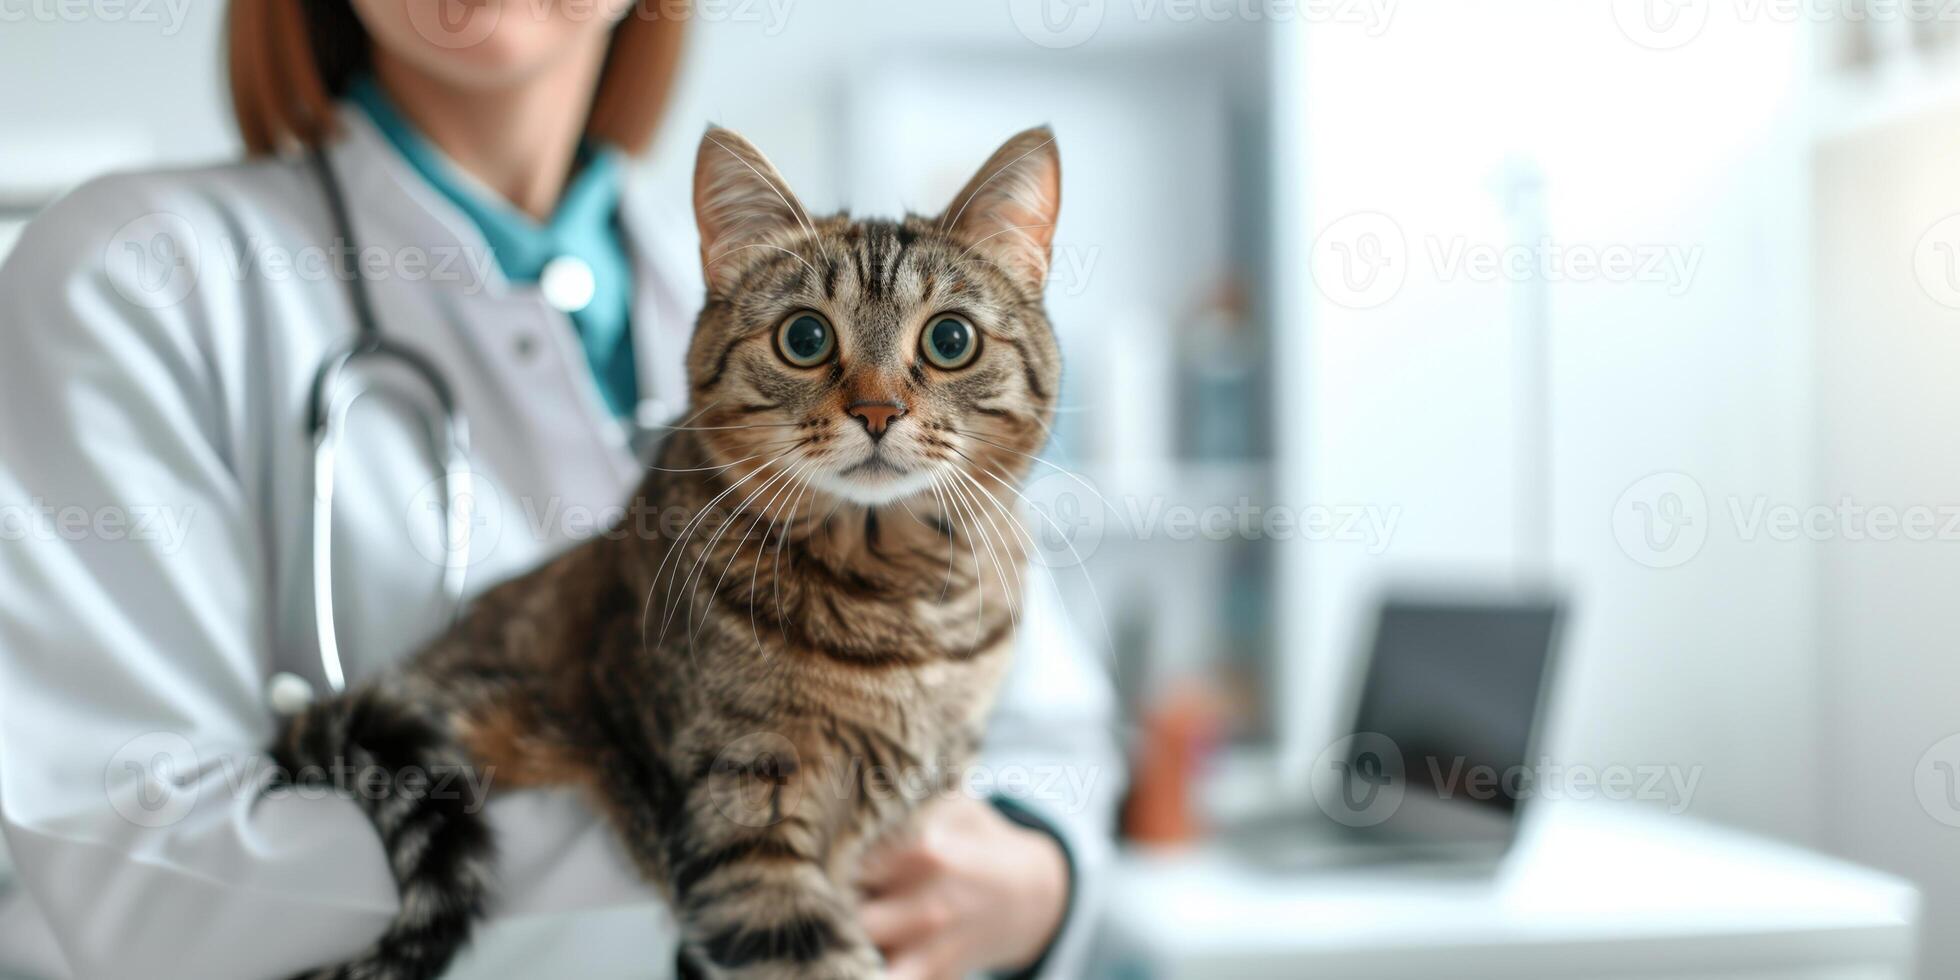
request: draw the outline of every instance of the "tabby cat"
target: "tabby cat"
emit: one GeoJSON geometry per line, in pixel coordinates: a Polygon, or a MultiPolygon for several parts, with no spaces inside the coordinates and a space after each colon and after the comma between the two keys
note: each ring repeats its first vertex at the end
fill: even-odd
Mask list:
{"type": "Polygon", "coordinates": [[[582,790],[611,818],[642,874],[665,893],[682,927],[682,958],[707,977],[874,978],[883,966],[855,920],[854,871],[866,847],[902,828],[925,794],[952,785],[974,753],[1009,654],[1024,572],[1015,488],[1051,423],[1060,356],[1041,302],[1059,200],[1059,157],[1048,129],[1024,131],[1002,146],[940,215],[894,221],[811,218],[764,156],[732,131],[711,127],[700,145],[693,193],[708,292],[687,357],[690,411],[667,438],[629,513],[683,514],[685,521],[635,521],[632,534],[601,535],[479,597],[455,629],[403,664],[295,717],[276,742],[273,757],[294,780],[347,786],[365,771],[411,775],[356,794],[383,837],[402,900],[397,921],[363,957],[314,976],[398,980],[439,975],[466,940],[486,904],[495,843],[475,801],[431,790],[435,773],[475,766],[494,790],[557,785],[582,790]]]}

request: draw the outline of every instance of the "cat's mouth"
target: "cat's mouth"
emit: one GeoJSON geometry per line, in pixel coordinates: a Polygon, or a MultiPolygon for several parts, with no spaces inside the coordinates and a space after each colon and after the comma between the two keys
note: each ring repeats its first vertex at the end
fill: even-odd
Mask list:
{"type": "Polygon", "coordinates": [[[841,471],[842,475],[857,476],[903,476],[909,474],[911,471],[892,464],[874,451],[868,458],[841,471]]]}
{"type": "Polygon", "coordinates": [[[848,466],[815,477],[819,486],[855,503],[871,506],[883,506],[924,491],[932,482],[930,470],[916,466],[905,466],[891,461],[883,454],[874,449],[867,457],[848,466]]]}

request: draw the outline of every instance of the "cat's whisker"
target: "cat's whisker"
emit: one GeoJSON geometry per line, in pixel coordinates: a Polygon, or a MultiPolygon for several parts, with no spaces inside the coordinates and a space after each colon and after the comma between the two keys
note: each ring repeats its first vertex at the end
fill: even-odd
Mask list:
{"type": "Polygon", "coordinates": [[[751,248],[770,248],[786,253],[797,259],[808,270],[821,281],[822,276],[804,257],[789,248],[768,243],[755,243],[724,250],[707,259],[710,264],[728,255],[751,248]]]}
{"type": "MultiPolygon", "coordinates": [[[[1087,562],[1074,547],[1073,542],[1051,518],[1011,481],[1006,479],[997,471],[955,447],[953,451],[969,462],[978,472],[993,479],[1022,502],[1026,507],[1047,522],[1069,548],[1079,568],[1087,562]]],[[[1006,510],[1007,505],[991,493],[972,476],[962,470],[954,470],[1006,510]]],[[[1041,551],[1031,534],[1022,528],[1023,534],[1032,554],[1041,551]]],[[[1089,584],[1093,592],[1093,580],[1089,584]]]]}
{"type": "Polygon", "coordinates": [[[646,427],[673,431],[699,432],[710,431],[734,431],[763,428],[803,427],[804,423],[796,422],[786,422],[784,423],[757,423],[742,425],[716,426],[689,426],[655,425],[646,427]]]}
{"type": "MultiPolygon", "coordinates": [[[[787,192],[786,186],[779,186],[780,178],[767,177],[752,164],[720,141],[708,135],[707,140],[726,152],[758,179],[782,204],[801,229],[807,233],[823,259],[834,264],[835,260],[830,251],[830,243],[818,231],[799,201],[794,200],[787,192]]],[[[805,260],[804,266],[821,281],[824,277],[805,260]]],[[[802,256],[789,252],[801,260],[802,256]]]]}
{"type": "MultiPolygon", "coordinates": [[[[796,497],[792,502],[783,535],[778,539],[772,567],[772,582],[776,604],[779,631],[786,646],[788,644],[787,629],[787,617],[782,604],[781,585],[781,559],[785,542],[795,533],[797,514],[805,498],[815,490],[814,485],[807,474],[798,478],[801,486],[796,497]]],[[[817,465],[813,460],[811,470],[817,465]]]]}
{"type": "MultiPolygon", "coordinates": [[[[995,523],[996,514],[1025,536],[1026,532],[1013,517],[1012,513],[1004,504],[973,477],[960,469],[953,469],[954,473],[993,503],[994,509],[987,512],[988,525],[999,537],[1002,550],[1012,556],[1012,549],[1008,545],[1014,540],[995,523]]],[[[1025,595],[1025,582],[1022,575],[1022,562],[1013,562],[1009,565],[1014,571],[1016,596],[1025,595]]],[[[1010,603],[1010,611],[1015,607],[1010,603]]]]}
{"type": "MultiPolygon", "coordinates": [[[[975,462],[981,473],[998,482],[1044,520],[1068,548],[1076,566],[1089,590],[1103,632],[1106,651],[1114,667],[1114,638],[1092,575],[1088,571],[1086,558],[1076,549],[1072,538],[1047,514],[1010,481],[992,469],[975,462]]],[[[1053,578],[1051,569],[1050,574],[1051,582],[1053,578]]]]}
{"type": "Polygon", "coordinates": [[[725,399],[717,398],[700,407],[680,420],[680,425],[658,424],[650,424],[643,427],[651,429],[674,429],[683,428],[688,423],[700,417],[721,403],[725,399]]]}
{"type": "MultiPolygon", "coordinates": [[[[758,654],[763,652],[755,610],[755,603],[763,552],[768,550],[770,536],[777,536],[777,555],[779,560],[782,541],[793,531],[794,504],[808,485],[804,475],[816,463],[805,460],[799,467],[792,479],[790,486],[791,492],[783,513],[772,518],[759,547],[757,556],[752,568],[751,585],[749,590],[751,626],[758,654]],[[776,534],[779,521],[782,525],[781,535],[776,534]]],[[[775,588],[779,606],[779,620],[780,624],[780,581],[772,571],[772,584],[775,588]]],[[[785,644],[787,639],[785,626],[785,644]]]]}
{"type": "Polygon", "coordinates": [[[676,474],[710,472],[720,472],[750,461],[764,457],[782,446],[792,443],[795,439],[766,442],[761,444],[763,451],[726,463],[714,466],[673,468],[650,465],[644,467],[650,471],[676,474]]]}
{"type": "MultiPolygon", "coordinates": [[[[785,490],[792,486],[797,469],[808,464],[808,460],[797,460],[782,474],[785,478],[752,520],[742,539],[732,551],[715,585],[707,595],[711,597],[717,595],[729,572],[764,517],[768,515],[785,490]]],[[[762,548],[768,540],[766,534],[758,547],[757,562],[759,566],[762,548]]],[[[689,641],[691,646],[697,634],[690,623],[689,641]]],[[[753,616],[753,594],[751,590],[751,613],[753,616]]]]}
{"type": "MultiPolygon", "coordinates": [[[[1079,474],[1040,456],[1023,452],[990,440],[974,432],[949,425],[948,428],[959,434],[998,449],[1049,467],[1073,480],[1094,495],[1103,506],[1121,519],[1122,514],[1100,491],[1079,474]]],[[[972,457],[968,456],[954,447],[949,447],[971,461],[972,457]]]]}
{"type": "Polygon", "coordinates": [[[948,516],[961,525],[961,536],[966,538],[972,563],[975,595],[977,605],[974,622],[972,646],[977,647],[984,634],[985,590],[981,583],[981,564],[972,529],[952,492],[951,484],[941,482],[935,475],[935,484],[946,491],[946,501],[952,506],[948,516]]]}
{"type": "MultiPolygon", "coordinates": [[[[688,617],[684,627],[689,630],[689,649],[692,651],[694,598],[694,585],[698,579],[700,571],[716,546],[724,537],[728,529],[739,517],[747,512],[748,506],[788,471],[778,471],[757,487],[738,505],[727,519],[723,520],[694,562],[682,580],[680,594],[688,597],[687,609],[688,617]]],[[[660,640],[664,642],[673,614],[671,609],[664,618],[660,640]]]]}
{"type": "Polygon", "coordinates": [[[765,176],[751,163],[712,135],[708,134],[704,138],[727,153],[747,169],[775,195],[798,223],[803,228],[810,234],[813,239],[818,237],[814,226],[799,204],[792,201],[782,188],[777,187],[777,181],[765,176]]]}
{"type": "MultiPolygon", "coordinates": [[[[948,557],[946,577],[937,601],[943,603],[951,588],[956,557],[955,542],[951,533],[950,520],[947,526],[948,557]]],[[[948,520],[946,502],[939,486],[939,478],[937,473],[932,473],[930,486],[939,502],[942,520],[948,520]]]]}
{"type": "Polygon", "coordinates": [[[1032,537],[1023,525],[1013,517],[1015,511],[972,476],[963,470],[955,469],[957,475],[994,504],[996,512],[1006,519],[1009,525],[1020,532],[1019,542],[1027,545],[1029,550],[1023,557],[1030,557],[1039,550],[1032,537]]]}
{"type": "MultiPolygon", "coordinates": [[[[747,512],[750,504],[777,485],[785,486],[797,467],[807,461],[798,459],[759,485],[735,509],[716,531],[702,550],[683,585],[683,592],[692,596],[698,573],[704,569],[714,550],[737,520],[747,512]]],[[[691,600],[685,625],[691,650],[696,633],[693,620],[694,608],[691,600]]],[[[743,545],[771,504],[764,504],[764,512],[752,517],[749,533],[744,536],[743,545]]],[[[735,558],[739,557],[741,545],[737,545],[721,577],[723,581],[735,558]]],[[[713,596],[718,594],[720,583],[719,579],[714,590],[705,597],[707,602],[712,602],[713,596]]]]}
{"type": "Polygon", "coordinates": [[[1052,223],[1037,223],[1031,224],[1005,227],[973,242],[960,254],[960,258],[964,258],[982,244],[1000,235],[1012,232],[1038,228],[1052,227],[1052,223]]]}
{"type": "MultiPolygon", "coordinates": [[[[1010,617],[1018,628],[1018,623],[1013,614],[1015,592],[1009,585],[999,552],[995,549],[993,535],[988,533],[986,524],[980,514],[981,506],[959,483],[947,483],[948,490],[969,510],[973,530],[992,561],[996,575],[1004,592],[1003,598],[1009,605],[1010,617]]],[[[983,637],[981,621],[976,620],[976,643],[983,637]]],[[[984,588],[979,588],[979,594],[984,602],[984,588]]],[[[962,475],[958,469],[950,471],[957,475],[962,475]]],[[[976,554],[976,571],[978,568],[978,558],[976,554]]]]}
{"type": "Polygon", "coordinates": [[[1023,159],[1055,143],[1052,136],[1027,150],[1001,167],[972,189],[957,211],[948,219],[943,220],[940,224],[940,230],[944,231],[958,226],[960,218],[971,204],[982,196],[981,192],[996,179],[1014,169],[1023,159]]]}
{"type": "Polygon", "coordinates": [[[669,562],[691,537],[699,525],[720,501],[763,471],[772,463],[796,451],[797,446],[793,446],[736,481],[720,492],[695,514],[670,546],[651,579],[648,593],[642,612],[640,628],[642,650],[647,648],[647,634],[652,605],[669,562]]]}

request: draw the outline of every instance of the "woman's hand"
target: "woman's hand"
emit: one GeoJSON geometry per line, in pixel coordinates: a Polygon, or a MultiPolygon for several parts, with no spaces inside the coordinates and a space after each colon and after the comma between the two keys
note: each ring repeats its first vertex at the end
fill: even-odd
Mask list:
{"type": "Polygon", "coordinates": [[[862,925],[888,961],[890,980],[958,980],[977,970],[1015,970],[1031,965],[1051,943],[1066,913],[1070,883],[1068,859],[1058,843],[1046,834],[1013,823],[988,804],[961,796],[938,801],[920,813],[917,836],[885,843],[867,855],[860,882],[866,897],[859,911],[862,925]]]}

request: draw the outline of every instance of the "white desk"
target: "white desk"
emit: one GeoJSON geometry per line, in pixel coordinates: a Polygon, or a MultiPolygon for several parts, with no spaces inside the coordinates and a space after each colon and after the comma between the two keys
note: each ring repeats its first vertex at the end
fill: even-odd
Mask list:
{"type": "Polygon", "coordinates": [[[1920,903],[1915,888],[1900,879],[1684,817],[1614,806],[1549,805],[1536,812],[1504,866],[1494,875],[1455,878],[1382,867],[1278,875],[1211,847],[1172,855],[1129,854],[1124,858],[1110,890],[1099,976],[1128,980],[1382,980],[1386,978],[1643,978],[1748,980],[1906,980],[1911,976],[1920,903]]]}

